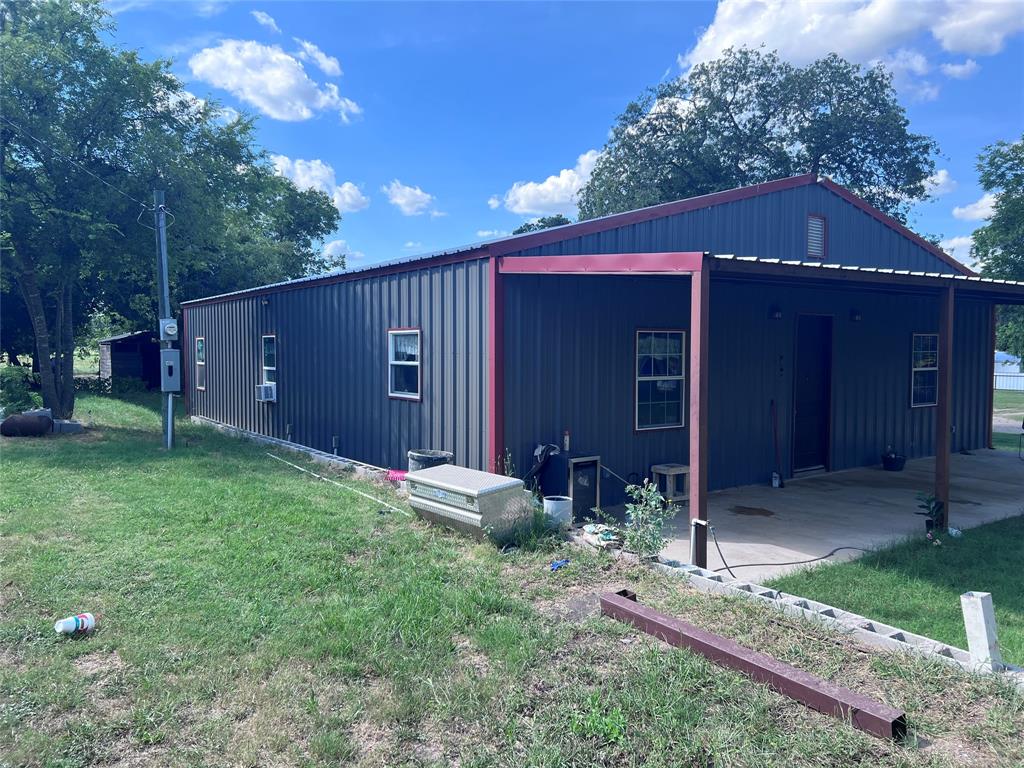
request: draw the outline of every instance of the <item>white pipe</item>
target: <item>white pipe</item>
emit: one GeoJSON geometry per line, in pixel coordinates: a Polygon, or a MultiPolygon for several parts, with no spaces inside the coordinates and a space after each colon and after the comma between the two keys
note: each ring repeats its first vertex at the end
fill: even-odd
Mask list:
{"type": "Polygon", "coordinates": [[[350,487],[331,479],[327,478],[277,456],[269,452],[265,454],[276,460],[292,467],[300,471],[313,476],[325,482],[333,484],[363,497],[374,501],[392,510],[403,514],[411,518],[413,514],[366,493],[350,487]]]}
{"type": "Polygon", "coordinates": [[[690,564],[695,565],[697,542],[697,526],[699,525],[708,526],[708,521],[697,518],[692,518],[690,521],[691,532],[690,530],[690,564]]]}

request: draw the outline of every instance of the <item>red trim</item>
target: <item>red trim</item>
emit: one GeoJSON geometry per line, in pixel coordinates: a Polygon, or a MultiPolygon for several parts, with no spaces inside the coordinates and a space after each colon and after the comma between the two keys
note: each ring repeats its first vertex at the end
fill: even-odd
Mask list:
{"type": "Polygon", "coordinates": [[[499,272],[507,274],[578,274],[582,273],[601,274],[661,274],[675,272],[691,273],[700,270],[704,254],[700,252],[669,252],[659,253],[597,254],[563,256],[508,256],[498,259],[499,272]]]}
{"type": "Polygon", "coordinates": [[[944,514],[942,528],[948,527],[951,517],[950,480],[953,368],[953,339],[955,324],[955,288],[949,287],[939,297],[940,306],[937,409],[935,417],[935,497],[943,503],[944,514]]]}
{"type": "MultiPolygon", "coordinates": [[[[691,520],[698,519],[707,521],[708,453],[709,331],[709,308],[711,273],[705,268],[691,275],[691,314],[689,340],[690,348],[689,393],[689,475],[689,516],[691,520]]],[[[707,568],[707,526],[698,526],[696,534],[695,565],[707,568]]]]}
{"type": "Polygon", "coordinates": [[[202,298],[182,302],[182,306],[194,306],[225,302],[248,297],[270,294],[353,281],[366,278],[397,274],[451,264],[487,258],[487,246],[481,246],[464,252],[437,256],[399,264],[388,265],[356,272],[333,275],[270,286],[260,286],[228,294],[202,298]]]}
{"type": "Polygon", "coordinates": [[[712,206],[745,199],[773,192],[805,186],[816,183],[817,178],[813,173],[775,180],[761,184],[718,192],[594,219],[528,234],[495,243],[490,246],[492,255],[502,255],[563,240],[634,224],[712,206]]]}
{"type": "Polygon", "coordinates": [[[488,301],[489,313],[487,363],[488,369],[488,467],[494,471],[498,472],[500,459],[504,449],[504,293],[498,259],[493,257],[489,260],[488,271],[488,301]]]}
{"type": "Polygon", "coordinates": [[[921,237],[893,218],[885,214],[848,190],[827,178],[823,178],[818,183],[869,215],[873,218],[911,240],[941,260],[954,267],[959,274],[972,275],[976,273],[947,254],[932,243],[921,237]]]}
{"type": "Polygon", "coordinates": [[[388,399],[409,402],[419,403],[423,401],[423,375],[422,371],[424,358],[423,347],[423,336],[421,327],[394,327],[387,329],[386,336],[387,389],[388,399]],[[413,332],[417,332],[419,348],[418,352],[419,358],[417,366],[418,384],[417,397],[411,397],[392,394],[391,387],[391,339],[392,333],[413,332]]]}

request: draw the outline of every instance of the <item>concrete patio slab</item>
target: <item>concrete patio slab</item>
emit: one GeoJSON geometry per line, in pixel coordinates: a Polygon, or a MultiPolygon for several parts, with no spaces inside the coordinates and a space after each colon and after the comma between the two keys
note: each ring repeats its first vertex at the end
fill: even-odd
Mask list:
{"type": "MultiPolygon", "coordinates": [[[[760,582],[807,565],[794,563],[820,557],[837,547],[878,548],[911,535],[925,535],[923,518],[913,514],[917,507],[916,494],[934,487],[934,459],[909,460],[903,472],[884,472],[879,466],[821,474],[788,481],[782,490],[764,486],[748,486],[715,492],[709,495],[709,516],[725,558],[739,578],[760,582]]],[[[964,529],[1024,513],[1024,464],[1013,452],[984,450],[971,455],[953,454],[950,526],[964,529]]],[[[688,523],[684,507],[668,535],[675,537],[663,552],[663,556],[689,562],[688,523]]],[[[723,561],[709,536],[708,569],[724,570],[723,561]]],[[[849,560],[863,554],[856,549],[844,549],[819,562],[849,560]]]]}

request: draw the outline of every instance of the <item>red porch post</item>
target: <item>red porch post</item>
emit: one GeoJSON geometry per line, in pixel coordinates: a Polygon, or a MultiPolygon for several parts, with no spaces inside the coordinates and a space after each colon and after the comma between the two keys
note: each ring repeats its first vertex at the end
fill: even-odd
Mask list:
{"type": "Polygon", "coordinates": [[[998,318],[997,305],[993,303],[991,309],[990,345],[988,351],[988,365],[989,379],[986,430],[986,448],[994,449],[993,427],[994,411],[994,386],[995,366],[996,338],[998,318]]]}
{"type": "Polygon", "coordinates": [[[953,339],[955,304],[955,289],[949,286],[940,295],[940,308],[937,391],[935,471],[935,496],[943,505],[944,513],[943,524],[948,527],[950,520],[950,459],[952,408],[951,392],[952,387],[953,339]]]}
{"type": "MultiPolygon", "coordinates": [[[[689,516],[692,526],[695,519],[707,521],[708,407],[708,359],[710,272],[707,268],[706,257],[702,257],[699,268],[691,273],[690,367],[689,376],[690,389],[689,400],[689,516]]],[[[698,524],[696,532],[696,542],[694,564],[703,568],[707,568],[707,526],[698,524]]]]}

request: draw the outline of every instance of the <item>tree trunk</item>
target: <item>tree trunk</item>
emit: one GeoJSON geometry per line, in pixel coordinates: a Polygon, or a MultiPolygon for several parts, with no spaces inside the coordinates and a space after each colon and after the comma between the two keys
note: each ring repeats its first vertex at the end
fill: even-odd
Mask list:
{"type": "Polygon", "coordinates": [[[61,297],[62,306],[61,359],[61,385],[59,391],[62,418],[70,419],[74,412],[75,396],[74,369],[74,338],[72,300],[73,287],[70,280],[64,287],[61,297]]]}
{"type": "Polygon", "coordinates": [[[59,417],[60,409],[52,361],[49,330],[45,314],[45,309],[34,269],[27,268],[16,272],[16,278],[30,317],[36,344],[36,351],[44,406],[52,409],[54,417],[59,417]]]}

